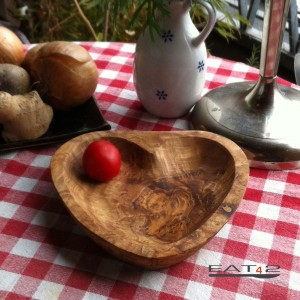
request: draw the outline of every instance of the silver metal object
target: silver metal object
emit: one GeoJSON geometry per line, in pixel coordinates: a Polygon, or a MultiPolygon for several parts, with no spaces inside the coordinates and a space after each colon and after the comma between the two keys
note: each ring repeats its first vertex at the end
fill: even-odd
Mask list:
{"type": "Polygon", "coordinates": [[[190,122],[193,129],[212,131],[227,137],[242,147],[250,161],[250,166],[259,168],[276,170],[300,168],[300,91],[287,86],[277,85],[277,73],[281,50],[282,42],[290,0],[265,0],[265,15],[260,62],[260,79],[256,82],[239,82],[226,85],[208,92],[195,106],[191,113],[190,122]]]}
{"type": "Polygon", "coordinates": [[[300,53],[298,53],[295,55],[294,62],[294,67],[295,77],[297,85],[300,85],[300,53]]]}

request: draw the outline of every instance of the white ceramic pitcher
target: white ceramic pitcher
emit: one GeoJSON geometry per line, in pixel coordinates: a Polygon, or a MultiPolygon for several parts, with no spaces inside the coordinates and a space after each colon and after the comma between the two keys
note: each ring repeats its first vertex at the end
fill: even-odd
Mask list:
{"type": "Polygon", "coordinates": [[[148,28],[145,31],[139,38],[136,47],[134,66],[134,82],[138,97],[147,111],[159,117],[174,118],[181,116],[187,113],[190,109],[199,99],[205,83],[207,64],[207,54],[206,47],[204,42],[214,26],[216,18],[214,9],[205,1],[196,3],[204,7],[208,14],[208,20],[206,25],[200,33],[193,23],[190,16],[190,10],[191,6],[189,0],[169,0],[171,1],[164,1],[170,13],[168,16],[162,15],[158,17],[158,22],[162,30],[160,36],[156,31],[152,37],[148,28]]]}

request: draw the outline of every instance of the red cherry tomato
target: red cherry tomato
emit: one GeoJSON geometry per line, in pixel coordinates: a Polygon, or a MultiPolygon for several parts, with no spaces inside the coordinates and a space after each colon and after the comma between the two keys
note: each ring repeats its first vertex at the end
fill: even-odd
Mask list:
{"type": "Polygon", "coordinates": [[[99,140],[93,142],[88,145],[84,152],[82,159],[83,168],[89,177],[94,180],[103,182],[108,181],[117,176],[120,170],[121,160],[120,152],[111,142],[104,140],[99,140]]]}

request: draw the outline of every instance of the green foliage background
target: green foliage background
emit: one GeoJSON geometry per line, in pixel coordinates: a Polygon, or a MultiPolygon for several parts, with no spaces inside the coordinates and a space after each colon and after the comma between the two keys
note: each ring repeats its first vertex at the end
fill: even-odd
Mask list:
{"type": "MultiPolygon", "coordinates": [[[[26,14],[20,14],[18,11],[14,12],[14,16],[21,21],[21,29],[25,32],[29,39],[32,43],[56,40],[61,40],[74,41],[78,40],[83,41],[105,40],[112,41],[135,42],[143,28],[147,25],[152,26],[153,29],[158,30],[157,24],[155,22],[155,12],[159,10],[167,14],[168,12],[163,0],[43,0],[39,1],[29,0],[26,3],[28,9],[26,14]]],[[[221,35],[227,39],[235,38],[238,31],[232,17],[241,18],[238,14],[234,16],[228,13],[228,5],[225,0],[209,0],[209,2],[224,15],[223,19],[218,21],[215,30],[221,35]]],[[[195,5],[191,12],[194,21],[196,25],[200,30],[205,22],[206,15],[197,4],[195,5]]]]}

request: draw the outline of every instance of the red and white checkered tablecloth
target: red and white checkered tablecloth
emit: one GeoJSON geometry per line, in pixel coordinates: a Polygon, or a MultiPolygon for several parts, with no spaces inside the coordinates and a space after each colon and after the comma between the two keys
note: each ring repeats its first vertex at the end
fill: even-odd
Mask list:
{"type": "MultiPolygon", "coordinates": [[[[282,171],[272,171],[251,169],[249,181],[244,198],[234,215],[216,236],[195,254],[181,263],[170,268],[157,271],[146,271],[120,261],[111,256],[96,245],[76,224],[61,202],[51,180],[49,165],[51,158],[59,145],[46,147],[8,152],[0,155],[0,299],[144,299],[239,299],[300,299],[300,170],[282,171]],[[272,278],[245,277],[249,274],[265,274],[277,276],[272,278]],[[233,277],[213,277],[220,269],[233,277]]],[[[100,43],[79,43],[90,52],[99,69],[99,82],[95,94],[99,107],[114,130],[176,130],[189,129],[186,117],[172,120],[156,118],[145,112],[137,98],[132,79],[132,73],[135,45],[131,44],[100,43]]],[[[211,56],[208,60],[208,73],[204,93],[223,84],[243,80],[257,80],[259,71],[244,64],[229,61],[211,56]]],[[[282,84],[291,84],[279,79],[282,84]]]]}

